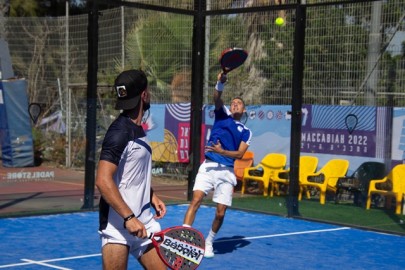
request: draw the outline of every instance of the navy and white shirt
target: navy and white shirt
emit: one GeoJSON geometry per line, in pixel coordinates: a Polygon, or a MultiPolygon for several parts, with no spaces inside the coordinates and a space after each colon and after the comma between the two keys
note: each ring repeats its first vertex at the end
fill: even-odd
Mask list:
{"type": "MultiPolygon", "coordinates": [[[[136,125],[126,116],[122,114],[110,125],[103,142],[100,156],[100,160],[107,161],[117,165],[117,170],[113,177],[116,184],[123,199],[131,209],[135,215],[142,223],[146,224],[153,218],[153,214],[150,209],[150,202],[152,155],[151,148],[147,141],[145,132],[141,126],[136,125]]],[[[120,230],[123,229],[123,221],[121,216],[101,197],[100,202],[100,231],[106,229],[108,230],[110,226],[120,230]]]]}
{"type": "MultiPolygon", "coordinates": [[[[209,145],[216,144],[218,140],[221,144],[221,145],[224,150],[234,151],[238,150],[239,146],[242,141],[249,145],[251,141],[252,133],[245,125],[238,121],[235,121],[226,106],[224,106],[220,109],[214,111],[215,115],[215,119],[213,127],[211,131],[210,137],[207,143],[209,145]]],[[[205,157],[211,160],[219,163],[229,167],[234,167],[234,158],[224,156],[214,152],[205,152],[205,157]]]]}

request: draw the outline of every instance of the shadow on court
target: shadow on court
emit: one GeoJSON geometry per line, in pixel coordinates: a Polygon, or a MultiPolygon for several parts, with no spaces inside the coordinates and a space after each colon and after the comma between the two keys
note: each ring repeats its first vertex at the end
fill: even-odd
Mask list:
{"type": "Polygon", "coordinates": [[[215,254],[219,254],[218,255],[222,254],[231,253],[248,245],[252,242],[243,239],[246,237],[242,236],[238,235],[239,236],[235,236],[227,238],[228,237],[222,238],[218,238],[215,242],[213,246],[215,254]]]}

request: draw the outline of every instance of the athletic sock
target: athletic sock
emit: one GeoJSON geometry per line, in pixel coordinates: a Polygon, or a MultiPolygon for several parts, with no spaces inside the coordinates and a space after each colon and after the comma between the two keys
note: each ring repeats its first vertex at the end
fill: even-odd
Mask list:
{"type": "Polygon", "coordinates": [[[191,225],[185,224],[183,224],[183,227],[191,227],[191,225]]]}
{"type": "Polygon", "coordinates": [[[213,243],[214,239],[216,235],[216,233],[211,230],[213,229],[211,229],[206,239],[206,242],[213,243]]]}

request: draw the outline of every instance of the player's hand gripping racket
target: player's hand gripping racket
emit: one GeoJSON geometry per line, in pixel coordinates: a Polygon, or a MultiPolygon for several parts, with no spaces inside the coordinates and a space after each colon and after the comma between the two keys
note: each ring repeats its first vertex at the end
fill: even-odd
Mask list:
{"type": "Polygon", "coordinates": [[[162,260],[170,269],[180,270],[187,269],[196,269],[203,259],[205,250],[205,240],[202,234],[197,230],[190,227],[177,226],[175,227],[171,227],[157,233],[151,234],[150,238],[158,254],[162,260]]]}
{"type": "Polygon", "coordinates": [[[220,64],[224,73],[225,74],[240,66],[244,63],[248,56],[248,55],[247,51],[246,51],[241,48],[229,48],[224,50],[223,50],[219,59],[220,64]]]}

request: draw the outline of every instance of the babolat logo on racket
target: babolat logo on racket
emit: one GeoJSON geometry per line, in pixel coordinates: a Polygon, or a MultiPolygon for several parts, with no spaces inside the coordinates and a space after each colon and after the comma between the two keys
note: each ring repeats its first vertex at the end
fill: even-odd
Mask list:
{"type": "Polygon", "coordinates": [[[204,250],[204,249],[195,246],[178,240],[167,236],[165,236],[164,240],[161,244],[161,248],[162,247],[175,253],[175,254],[180,256],[196,264],[199,264],[203,258],[204,250]]]}

